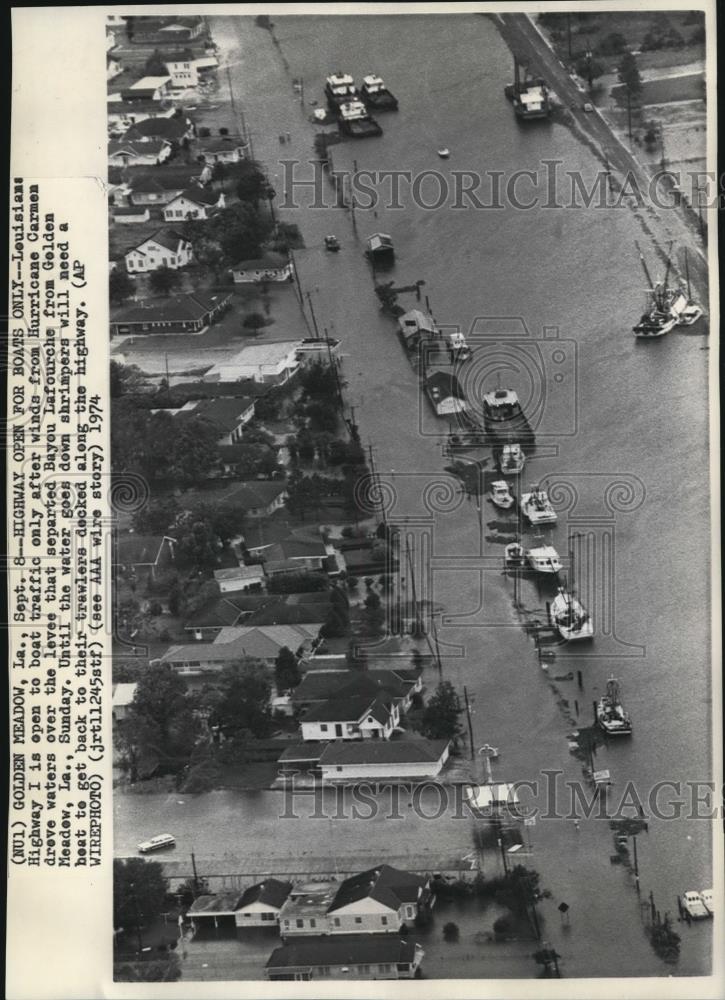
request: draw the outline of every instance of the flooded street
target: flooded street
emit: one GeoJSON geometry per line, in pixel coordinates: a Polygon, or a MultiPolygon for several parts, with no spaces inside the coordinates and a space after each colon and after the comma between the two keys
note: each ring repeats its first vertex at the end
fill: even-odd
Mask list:
{"type": "MultiPolygon", "coordinates": [[[[291,84],[302,77],[305,99],[323,102],[324,77],[338,67],[359,77],[378,71],[401,102],[399,112],[379,115],[383,137],[331,146],[335,170],[468,171],[509,176],[516,170],[540,171],[547,160],[581,175],[590,187],[599,163],[565,126],[553,123],[520,127],[502,93],[512,60],[491,19],[473,15],[406,17],[398,29],[383,31],[368,17],[277,17],[275,38],[246,18],[211,18],[214,35],[251,133],[256,157],[270,169],[279,219],[299,224],[307,247],[295,253],[301,286],[310,296],[318,323],[341,340],[342,368],[364,445],[371,444],[388,503],[387,519],[408,531],[420,588],[445,610],[437,622],[445,678],[471,695],[475,743],[500,749],[493,767],[496,780],[544,782],[542,771],[561,771],[561,783],[581,781],[581,765],[568,751],[566,734],[592,720],[592,707],[612,674],[620,679],[635,729],[631,740],[599,749],[595,766],[611,771],[610,804],[619,801],[630,781],[644,807],[657,782],[674,782],[687,800],[685,784],[711,780],[709,604],[708,343],[702,324],[649,343],[637,343],[630,330],[645,301],[635,240],[656,260],[650,234],[659,224],[645,209],[567,208],[423,209],[402,189],[403,208],[311,208],[312,188],[294,188],[299,208],[285,207],[284,180],[296,159],[297,179],[312,179],[314,127],[291,84]],[[594,614],[596,637],[590,645],[570,644],[542,666],[521,622],[544,617],[554,589],[525,578],[516,610],[513,578],[503,572],[503,545],[494,538],[517,533],[516,517],[466,499],[443,451],[449,424],[433,416],[390,318],[381,311],[364,251],[366,237],[378,230],[393,235],[397,260],[387,279],[402,287],[422,280],[436,322],[465,331],[474,355],[460,375],[470,399],[501,384],[517,391],[527,413],[537,415],[537,452],[528,460],[520,488],[541,481],[558,507],[558,523],[542,533],[561,555],[582,601],[594,614]],[[334,232],[343,246],[339,254],[324,253],[323,237],[334,232]],[[435,153],[443,145],[452,151],[445,163],[435,153]]],[[[711,925],[676,925],[683,947],[678,965],[668,966],[655,956],[646,937],[640,904],[652,893],[658,909],[677,918],[676,895],[711,885],[709,822],[687,818],[686,804],[679,819],[653,819],[638,840],[640,896],[629,871],[611,864],[612,833],[606,820],[541,819],[530,831],[533,866],[554,898],[541,903],[546,938],[557,948],[565,976],[704,974],[709,970],[711,925]],[[555,908],[564,900],[571,908],[567,926],[555,908]]],[[[279,794],[217,792],[202,796],[116,796],[115,854],[133,854],[139,829],[174,831],[179,857],[192,849],[209,864],[261,863],[263,852],[273,869],[298,846],[311,857],[335,855],[339,843],[362,860],[408,858],[410,867],[461,859],[473,850],[470,819],[422,820],[406,807],[402,820],[280,820],[279,794]]],[[[465,976],[492,975],[471,941],[480,924],[463,917],[465,976]]],[[[426,969],[459,976],[452,950],[426,969]]],[[[413,293],[404,293],[400,305],[424,308],[413,293]]],[[[500,860],[494,850],[483,862],[498,872],[500,860]]],[[[425,679],[430,693],[438,673],[428,666],[425,679]]],[[[420,191],[432,203],[438,181],[420,191]]],[[[525,529],[522,543],[534,544],[538,533],[525,529]]],[[[665,788],[660,803],[677,796],[665,788]]],[[[521,200],[531,193],[522,179],[521,200]]]]}

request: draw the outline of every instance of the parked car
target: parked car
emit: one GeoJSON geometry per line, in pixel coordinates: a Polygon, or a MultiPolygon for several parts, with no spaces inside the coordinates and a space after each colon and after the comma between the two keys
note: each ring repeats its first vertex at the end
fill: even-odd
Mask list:
{"type": "Polygon", "coordinates": [[[150,839],[139,844],[138,849],[140,853],[149,853],[161,849],[175,846],[175,839],[173,835],[167,833],[154,836],[150,839]]]}

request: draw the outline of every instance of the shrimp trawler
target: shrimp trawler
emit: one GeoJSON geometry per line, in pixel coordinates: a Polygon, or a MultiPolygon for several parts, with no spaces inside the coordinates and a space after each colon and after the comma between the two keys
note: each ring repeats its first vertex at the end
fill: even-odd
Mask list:
{"type": "Polygon", "coordinates": [[[497,456],[497,460],[500,471],[504,474],[518,474],[523,470],[526,456],[518,443],[511,443],[503,446],[500,452],[497,456]]]}
{"type": "Polygon", "coordinates": [[[607,683],[606,692],[598,702],[596,711],[597,723],[604,732],[611,736],[627,736],[632,734],[632,726],[630,716],[623,707],[619,682],[614,677],[610,677],[607,683]]]}
{"type": "Polygon", "coordinates": [[[383,79],[377,75],[364,76],[360,94],[361,98],[368,107],[377,111],[390,110],[398,110],[398,101],[385,85],[383,79]]]}
{"type": "Polygon", "coordinates": [[[667,262],[664,280],[654,282],[640,248],[636,243],[644,273],[649,285],[648,294],[648,308],[642,315],[639,321],[633,328],[634,336],[640,339],[651,339],[660,337],[671,331],[679,323],[679,317],[687,305],[687,298],[680,288],[671,288],[668,283],[671,267],[671,243],[668,251],[667,262]]]}
{"type": "Polygon", "coordinates": [[[497,388],[493,391],[483,394],[482,402],[483,422],[487,435],[494,445],[504,445],[513,441],[533,448],[535,441],[535,434],[523,411],[516,392],[511,389],[497,388]]]}
{"type": "Polygon", "coordinates": [[[561,587],[556,597],[549,607],[549,615],[552,626],[558,631],[562,638],[568,641],[592,639],[594,633],[593,624],[590,616],[578,600],[566,588],[561,587]]]}
{"type": "Polygon", "coordinates": [[[533,571],[546,574],[555,575],[561,571],[562,565],[560,558],[555,548],[549,545],[543,545],[529,549],[526,553],[526,560],[529,566],[533,571]]]}
{"type": "Polygon", "coordinates": [[[532,484],[530,492],[522,494],[520,504],[522,515],[533,525],[552,523],[557,522],[557,515],[548,497],[547,492],[532,484]]]}
{"type": "Polygon", "coordinates": [[[326,78],[325,93],[328,105],[332,112],[338,113],[341,105],[354,99],[359,98],[358,92],[355,86],[353,76],[339,71],[326,78]]]}
{"type": "Polygon", "coordinates": [[[547,87],[545,81],[541,78],[535,78],[530,75],[528,67],[520,62],[518,58],[514,55],[514,82],[504,88],[505,97],[512,102],[516,117],[522,120],[540,119],[548,117],[551,112],[551,106],[547,87]]]}
{"type": "Polygon", "coordinates": [[[383,134],[382,128],[369,114],[365,104],[358,98],[353,98],[340,104],[338,110],[338,127],[342,133],[352,138],[361,138],[379,136],[383,134]]]}
{"type": "Polygon", "coordinates": [[[684,250],[687,293],[685,304],[678,311],[677,326],[692,326],[704,315],[704,311],[702,307],[693,300],[689,272],[689,267],[687,249],[684,250]]]}

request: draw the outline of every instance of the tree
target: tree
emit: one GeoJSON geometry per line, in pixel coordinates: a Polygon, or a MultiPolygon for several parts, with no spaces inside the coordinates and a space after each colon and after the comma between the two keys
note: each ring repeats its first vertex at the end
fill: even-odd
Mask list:
{"type": "Polygon", "coordinates": [[[111,301],[117,304],[121,303],[133,295],[135,291],[135,284],[126,270],[117,266],[109,275],[109,296],[111,301]]]}
{"type": "Polygon", "coordinates": [[[268,318],[264,315],[257,312],[252,312],[245,317],[241,325],[246,329],[250,329],[256,332],[260,329],[269,324],[268,318]]]}
{"type": "Polygon", "coordinates": [[[277,252],[285,254],[291,249],[294,250],[304,248],[305,244],[299,227],[293,223],[280,222],[277,226],[273,248],[277,252]]]}
{"type": "Polygon", "coordinates": [[[446,942],[455,942],[459,940],[460,934],[458,925],[452,921],[448,921],[443,927],[443,937],[446,942]]]}
{"type": "Polygon", "coordinates": [[[135,750],[140,753],[152,753],[158,758],[160,768],[165,771],[179,771],[187,763],[195,742],[198,728],[194,717],[192,704],[187,695],[187,689],[184,680],[167,665],[159,664],[149,667],[138,682],[133,702],[129,708],[127,720],[135,724],[133,735],[136,743],[135,750]]]}
{"type": "Polygon", "coordinates": [[[219,679],[218,689],[219,695],[217,704],[210,715],[209,723],[219,727],[225,736],[238,739],[247,737],[266,738],[273,728],[269,706],[271,690],[267,669],[261,661],[245,659],[231,664],[223,669],[219,679]]]}
{"type": "Polygon", "coordinates": [[[457,741],[462,733],[462,728],[460,724],[460,717],[463,711],[458,694],[450,681],[442,681],[437,687],[424,710],[420,726],[420,732],[426,739],[444,739],[457,741]]]}
{"type": "Polygon", "coordinates": [[[132,395],[138,393],[142,388],[144,381],[141,371],[136,365],[125,365],[111,359],[110,366],[110,389],[112,398],[118,398],[124,395],[132,395]]]}
{"type": "Polygon", "coordinates": [[[587,80],[590,91],[591,90],[595,79],[605,74],[606,68],[602,62],[596,59],[589,53],[584,56],[579,58],[576,63],[575,68],[577,75],[587,80]]]}
{"type": "Polygon", "coordinates": [[[618,79],[625,87],[631,98],[636,99],[640,96],[643,86],[636,59],[631,51],[626,51],[623,56],[619,64],[618,71],[618,79]]]}
{"type": "Polygon", "coordinates": [[[179,285],[180,281],[180,277],[179,272],[164,265],[163,266],[151,272],[149,276],[149,283],[150,287],[156,294],[165,295],[169,295],[171,291],[179,285]]]}
{"type": "Polygon", "coordinates": [[[618,55],[622,54],[627,48],[627,40],[624,34],[620,32],[610,32],[604,38],[600,40],[597,46],[597,52],[604,56],[618,55]]]}
{"type": "Polygon", "coordinates": [[[267,197],[268,181],[263,171],[258,163],[252,160],[244,160],[229,167],[229,176],[236,184],[235,190],[240,201],[256,204],[259,200],[267,197]]]}
{"type": "Polygon", "coordinates": [[[113,864],[113,914],[114,928],[137,930],[155,920],[163,912],[167,888],[167,883],[160,863],[137,858],[121,859],[115,858],[113,864]]]}
{"type": "Polygon", "coordinates": [[[218,211],[209,220],[189,220],[183,224],[183,235],[193,243],[196,258],[200,263],[217,267],[223,264],[230,266],[242,260],[254,259],[260,256],[262,245],[269,236],[271,229],[271,222],[259,213],[251,203],[239,202],[218,211]]]}
{"type": "Polygon", "coordinates": [[[296,687],[300,683],[301,677],[296,656],[288,647],[284,646],[280,650],[275,661],[275,683],[278,694],[296,687]]]}
{"type": "Polygon", "coordinates": [[[180,512],[179,503],[173,495],[163,495],[159,497],[151,496],[145,506],[134,513],[132,521],[134,530],[141,534],[163,535],[169,532],[180,512]]]}
{"type": "Polygon", "coordinates": [[[186,516],[176,522],[175,530],[178,541],[177,556],[180,563],[199,569],[210,568],[216,565],[218,553],[221,547],[220,540],[207,520],[198,520],[188,511],[186,516]]]}
{"type": "Polygon", "coordinates": [[[159,50],[156,48],[146,61],[144,69],[147,76],[167,76],[168,74],[164,60],[159,50]]]}

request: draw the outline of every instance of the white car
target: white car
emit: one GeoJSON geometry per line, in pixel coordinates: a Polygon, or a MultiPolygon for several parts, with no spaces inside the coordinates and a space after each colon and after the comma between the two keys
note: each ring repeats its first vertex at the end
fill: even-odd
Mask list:
{"type": "Polygon", "coordinates": [[[701,890],[700,896],[710,916],[714,916],[714,902],[713,889],[709,888],[710,889],[701,890]]]}
{"type": "Polygon", "coordinates": [[[689,891],[684,893],[681,899],[683,908],[692,919],[700,919],[709,917],[709,912],[700,894],[694,891],[689,891]]]}
{"type": "Polygon", "coordinates": [[[143,854],[155,851],[164,848],[175,846],[175,838],[170,834],[162,834],[153,837],[147,841],[143,842],[138,845],[139,852],[143,854]]]}

